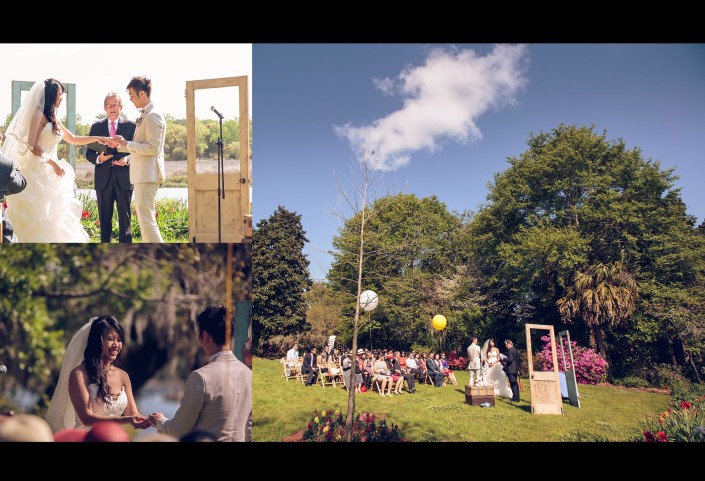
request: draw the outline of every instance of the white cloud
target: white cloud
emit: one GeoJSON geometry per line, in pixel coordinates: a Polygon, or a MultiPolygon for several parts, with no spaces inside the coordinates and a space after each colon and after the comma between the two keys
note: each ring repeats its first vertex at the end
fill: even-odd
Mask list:
{"type": "Polygon", "coordinates": [[[439,148],[439,140],[448,139],[461,143],[482,139],[482,134],[476,124],[478,117],[490,109],[513,104],[528,80],[524,75],[528,63],[527,48],[522,45],[497,45],[486,56],[478,56],[473,49],[438,48],[431,51],[423,65],[408,68],[401,71],[395,79],[373,79],[374,86],[386,94],[396,93],[403,97],[403,107],[367,125],[354,126],[349,123],[335,128],[336,133],[347,140],[353,148],[368,151],[375,150],[374,167],[381,170],[394,170],[408,164],[413,153],[424,148],[432,152],[439,148]]]}

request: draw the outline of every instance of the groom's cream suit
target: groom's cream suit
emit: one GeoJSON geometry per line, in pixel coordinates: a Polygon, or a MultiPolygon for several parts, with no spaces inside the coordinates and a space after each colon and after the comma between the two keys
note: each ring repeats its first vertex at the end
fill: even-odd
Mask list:
{"type": "Polygon", "coordinates": [[[135,207],[142,236],[143,242],[163,242],[156,220],[155,201],[157,190],[165,178],[164,155],[164,148],[166,132],[166,121],[161,113],[154,111],[154,104],[150,102],[143,110],[142,116],[136,121],[136,127],[133,140],[127,142],[126,147],[120,147],[119,152],[129,152],[131,156],[130,165],[130,182],[134,185],[135,207]]]}
{"type": "Polygon", "coordinates": [[[179,438],[193,431],[206,431],[215,435],[219,441],[251,441],[252,427],[251,415],[252,407],[252,371],[229,350],[212,355],[209,364],[192,372],[187,380],[180,406],[172,419],[160,420],[156,427],[159,432],[179,438]]]}

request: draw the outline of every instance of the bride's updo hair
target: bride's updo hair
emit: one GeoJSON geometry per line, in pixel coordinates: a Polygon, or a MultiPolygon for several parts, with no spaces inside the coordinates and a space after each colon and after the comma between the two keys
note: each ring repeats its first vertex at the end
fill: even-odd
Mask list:
{"type": "Polygon", "coordinates": [[[104,366],[102,357],[103,351],[103,340],[112,328],[118,333],[120,339],[123,343],[123,349],[121,349],[116,360],[116,364],[122,358],[124,347],[124,329],[116,318],[110,315],[103,315],[94,320],[91,326],[84,354],[84,362],[90,381],[98,385],[98,391],[97,398],[104,400],[107,404],[111,404],[112,398],[105,371],[107,366],[104,366]]]}
{"type": "Polygon", "coordinates": [[[65,90],[63,84],[54,78],[49,78],[44,81],[45,87],[44,115],[48,121],[52,123],[52,129],[56,136],[60,134],[58,123],[56,119],[56,112],[55,103],[60,90],[62,94],[65,90]]]}

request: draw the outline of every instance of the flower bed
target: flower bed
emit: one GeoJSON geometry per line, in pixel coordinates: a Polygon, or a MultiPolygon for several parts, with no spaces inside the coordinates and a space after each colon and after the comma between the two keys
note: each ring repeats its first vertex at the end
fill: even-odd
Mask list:
{"type": "MultiPolygon", "coordinates": [[[[313,411],[305,429],[302,434],[302,441],[326,442],[345,441],[346,422],[343,413],[339,410],[329,410],[313,411]]],[[[388,425],[385,419],[379,418],[373,413],[364,412],[357,415],[353,424],[352,441],[365,442],[386,442],[401,441],[398,425],[388,425]]]]}
{"type": "Polygon", "coordinates": [[[701,396],[692,401],[683,401],[661,413],[658,418],[648,418],[642,424],[643,441],[648,442],[705,442],[705,396],[701,396]]]}

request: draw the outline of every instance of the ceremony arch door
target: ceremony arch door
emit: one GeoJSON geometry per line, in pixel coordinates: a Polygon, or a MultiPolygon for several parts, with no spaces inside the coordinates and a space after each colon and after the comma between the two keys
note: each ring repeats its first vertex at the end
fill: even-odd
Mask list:
{"type": "Polygon", "coordinates": [[[553,325],[526,324],[527,359],[529,374],[531,398],[531,409],[533,414],[563,414],[562,399],[560,390],[556,343],[553,325]],[[551,347],[553,371],[538,371],[534,369],[532,350],[532,330],[543,331],[549,331],[551,347]]]}
{"type": "MultiPolygon", "coordinates": [[[[187,154],[189,238],[192,242],[207,243],[215,242],[232,243],[243,243],[251,241],[252,231],[251,208],[251,194],[249,132],[248,76],[186,81],[187,129],[187,154]],[[208,169],[202,168],[205,162],[198,162],[196,143],[196,91],[203,89],[215,89],[236,86],[238,91],[240,152],[239,159],[226,159],[223,163],[225,167],[221,186],[222,194],[218,196],[219,184],[218,174],[212,166],[208,169]]],[[[228,138],[222,139],[227,144],[228,138]]]]}

